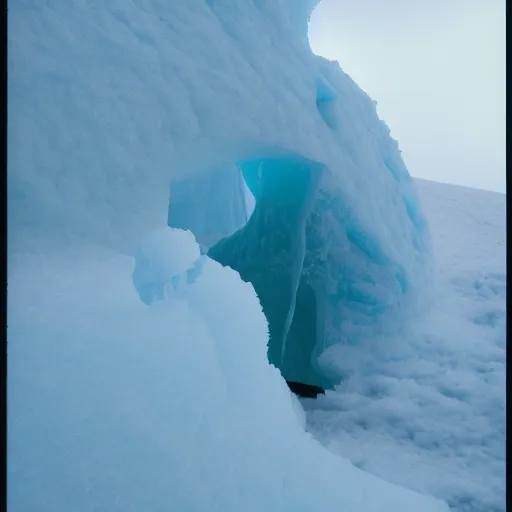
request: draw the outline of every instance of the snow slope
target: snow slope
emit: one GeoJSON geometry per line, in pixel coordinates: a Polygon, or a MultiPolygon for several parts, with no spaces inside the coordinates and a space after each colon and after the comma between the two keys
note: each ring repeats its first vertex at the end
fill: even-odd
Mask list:
{"type": "Polygon", "coordinates": [[[416,180],[421,200],[431,227],[436,265],[435,301],[430,312],[399,338],[377,339],[365,346],[341,348],[324,356],[342,368],[348,378],[337,389],[315,402],[305,401],[309,429],[332,451],[350,458],[357,465],[392,482],[445,499],[457,512],[505,512],[505,397],[506,245],[505,195],[462,187],[416,180]]]}
{"type": "MultiPolygon", "coordinates": [[[[132,258],[110,253],[84,253],[81,257],[18,255],[11,258],[9,278],[8,385],[8,509],[15,511],[167,511],[296,511],[313,512],[318,510],[446,512],[444,503],[395,486],[355,468],[348,461],[329,453],[304,430],[304,413],[275,367],[268,364],[266,352],[267,324],[252,286],[242,281],[237,273],[209,259],[194,283],[181,287],[179,295],[146,307],[137,296],[131,282],[132,258]]],[[[173,235],[160,236],[160,252],[153,236],[147,250],[138,252],[158,263],[172,245],[173,235]]],[[[178,262],[193,256],[188,246],[178,262]]],[[[170,275],[162,268],[158,279],[167,280],[170,275]]],[[[178,253],[184,248],[179,239],[173,250],[178,253]]]]}

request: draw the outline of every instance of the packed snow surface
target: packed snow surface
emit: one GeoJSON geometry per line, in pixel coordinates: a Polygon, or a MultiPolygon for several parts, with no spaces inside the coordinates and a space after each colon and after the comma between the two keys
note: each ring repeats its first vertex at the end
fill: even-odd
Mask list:
{"type": "Polygon", "coordinates": [[[346,374],[346,379],[337,389],[316,401],[305,401],[309,429],[332,451],[350,458],[354,464],[388,480],[446,500],[458,512],[505,512],[505,406],[506,248],[505,195],[484,191],[417,180],[420,196],[431,226],[437,267],[434,304],[430,311],[400,337],[390,338],[382,337],[357,347],[339,347],[326,356],[346,374]]]}

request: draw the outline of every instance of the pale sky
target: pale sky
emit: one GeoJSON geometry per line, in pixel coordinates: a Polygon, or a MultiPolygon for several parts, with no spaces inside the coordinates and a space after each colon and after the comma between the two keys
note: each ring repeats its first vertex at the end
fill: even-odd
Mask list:
{"type": "Polygon", "coordinates": [[[413,176],[477,188],[505,192],[505,0],[322,0],[311,17],[308,36],[314,53],[339,62],[341,67],[376,101],[378,114],[390,127],[392,136],[397,139],[406,165],[413,176]]]}

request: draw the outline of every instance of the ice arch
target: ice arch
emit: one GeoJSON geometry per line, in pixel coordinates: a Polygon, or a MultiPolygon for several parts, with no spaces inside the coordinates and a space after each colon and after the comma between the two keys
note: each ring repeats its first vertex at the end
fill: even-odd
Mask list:
{"type": "Polygon", "coordinates": [[[328,383],[317,366],[316,359],[324,345],[323,339],[317,335],[321,330],[317,321],[315,295],[309,284],[302,277],[307,248],[306,233],[306,224],[311,212],[324,168],[321,164],[296,156],[285,156],[274,158],[239,162],[240,170],[256,199],[256,207],[248,223],[230,237],[221,240],[209,250],[208,256],[238,271],[243,279],[252,283],[258,295],[269,324],[268,358],[271,363],[278,367],[286,380],[325,388],[328,383]]]}
{"type": "Polygon", "coordinates": [[[341,379],[339,375],[332,375],[318,365],[318,357],[328,347],[337,343],[357,343],[359,339],[398,325],[406,307],[413,297],[410,271],[355,217],[345,203],[331,170],[322,164],[296,154],[283,154],[239,161],[229,165],[218,166],[181,181],[172,182],[168,221],[170,226],[191,230],[209,257],[238,271],[243,279],[254,286],[269,324],[268,359],[279,368],[285,380],[325,388],[331,387],[341,379]],[[249,218],[244,187],[249,190],[256,203],[253,213],[249,218]]]}
{"type": "Polygon", "coordinates": [[[315,198],[323,168],[321,164],[296,156],[243,160],[235,164],[218,167],[172,183],[167,223],[172,227],[192,230],[204,252],[215,260],[238,271],[244,280],[252,283],[259,297],[268,320],[270,333],[268,349],[269,361],[279,368],[286,380],[324,387],[328,384],[315,363],[323,344],[317,337],[318,331],[315,293],[309,284],[301,279],[306,250],[306,224],[315,198]],[[254,213],[250,216],[252,205],[247,203],[252,196],[255,202],[254,213]],[[247,197],[246,186],[251,197],[247,197]]]}

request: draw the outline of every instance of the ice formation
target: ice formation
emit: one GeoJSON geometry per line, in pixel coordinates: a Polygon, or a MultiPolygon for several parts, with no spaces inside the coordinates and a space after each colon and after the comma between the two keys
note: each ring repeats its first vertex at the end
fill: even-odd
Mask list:
{"type": "Polygon", "coordinates": [[[212,170],[191,177],[174,181],[171,185],[168,215],[168,222],[171,227],[182,228],[192,231],[200,245],[206,250],[219,240],[232,234],[244,225],[247,221],[246,193],[243,179],[236,164],[212,170]]]}
{"type": "MultiPolygon", "coordinates": [[[[378,119],[373,101],[334,63],[313,55],[309,47],[304,26],[313,3],[253,1],[236,7],[224,0],[161,3],[147,0],[127,5],[119,0],[101,10],[88,1],[35,6],[29,1],[17,0],[9,11],[9,107],[15,113],[9,123],[9,242],[14,250],[39,250],[44,247],[65,247],[75,242],[95,243],[130,254],[133,243],[168,217],[171,226],[192,230],[205,248],[241,228],[247,219],[239,168],[249,189],[255,190],[250,162],[262,167],[265,176],[277,171],[288,175],[273,198],[265,201],[264,215],[272,214],[273,201],[285,203],[288,192],[295,186],[294,161],[310,162],[312,169],[323,169],[308,196],[309,211],[298,224],[265,229],[285,229],[299,240],[305,235],[305,252],[288,246],[289,275],[278,261],[280,248],[267,248],[266,254],[277,267],[264,260],[254,261],[268,275],[280,273],[284,288],[271,293],[284,295],[275,306],[263,299],[266,315],[278,318],[269,347],[270,360],[281,367],[284,376],[311,384],[334,384],[341,376],[317,373],[316,356],[333,343],[352,343],[383,328],[399,327],[427,279],[429,252],[428,232],[407,170],[385,124],[378,119]],[[297,292],[301,303],[315,304],[316,316],[309,319],[308,340],[298,341],[293,320],[297,292]],[[286,355],[299,357],[299,366],[283,361],[286,355]],[[47,30],[53,33],[42,48],[39,42],[47,30]]],[[[244,238],[260,234],[247,228],[235,235],[246,247],[259,242],[244,238]]],[[[225,254],[220,259],[239,269],[248,264],[225,254]]]]}
{"type": "Polygon", "coordinates": [[[148,305],[157,300],[165,300],[169,292],[178,290],[181,284],[187,281],[187,274],[194,270],[200,257],[199,249],[193,234],[189,231],[185,231],[177,229],[171,229],[166,227],[152,232],[141,240],[134,251],[135,265],[132,276],[133,282],[141,300],[148,305]]]}
{"type": "Polygon", "coordinates": [[[144,305],[132,287],[132,252],[140,238],[181,217],[178,228],[196,230],[199,243],[254,282],[271,326],[270,358],[287,374],[311,383],[333,379],[316,367],[315,356],[330,344],[356,340],[405,318],[428,274],[428,235],[410,178],[388,129],[377,117],[374,104],[336,64],[314,56],[307,42],[307,19],[315,2],[307,0],[200,1],[116,0],[106,3],[85,0],[42,2],[15,0],[9,4],[8,62],[9,114],[8,135],[9,389],[8,507],[19,510],[202,510],[445,510],[444,504],[380,481],[329,455],[303,431],[288,390],[276,369],[266,362],[267,324],[251,285],[241,281],[237,273],[205,257],[195,244],[169,268],[158,259],[175,257],[166,230],[142,244],[143,262],[149,244],[149,265],[136,268],[133,278],[144,305]],[[153,270],[160,284],[180,274],[191,277],[181,296],[154,303],[153,270]],[[256,206],[245,226],[251,207],[243,202],[248,187],[254,195],[256,206]],[[195,197],[179,201],[179,190],[186,194],[188,180],[194,184],[195,197]],[[275,276],[275,290],[266,294],[270,276],[275,276]]]}

